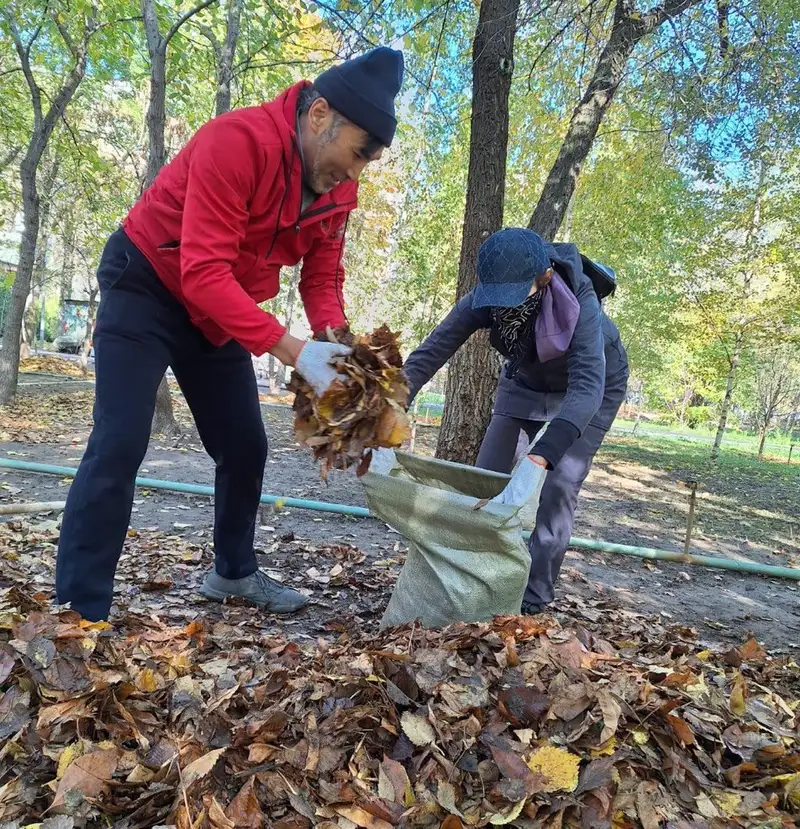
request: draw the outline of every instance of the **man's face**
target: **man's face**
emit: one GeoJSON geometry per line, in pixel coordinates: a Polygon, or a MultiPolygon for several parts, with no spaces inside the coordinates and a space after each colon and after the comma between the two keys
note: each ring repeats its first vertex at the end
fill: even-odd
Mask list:
{"type": "Polygon", "coordinates": [[[306,167],[307,184],[318,196],[327,193],[344,180],[357,181],[368,162],[380,159],[383,151],[381,146],[369,156],[366,148],[369,137],[366,132],[333,111],[324,99],[319,98],[313,102],[307,114],[304,133],[301,137],[306,167]]]}

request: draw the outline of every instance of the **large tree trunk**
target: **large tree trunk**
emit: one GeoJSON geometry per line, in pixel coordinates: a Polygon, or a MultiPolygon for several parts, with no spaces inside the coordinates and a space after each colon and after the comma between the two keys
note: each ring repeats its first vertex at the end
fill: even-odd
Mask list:
{"type": "Polygon", "coordinates": [[[20,353],[20,339],[25,309],[29,294],[36,255],[36,247],[40,223],[40,208],[36,182],[36,172],[41,156],[36,145],[29,149],[20,167],[23,208],[23,230],[20,244],[17,270],[6,310],[5,323],[0,350],[0,404],[9,404],[13,399],[16,392],[20,353]]]}
{"type": "Polygon", "coordinates": [[[724,398],[721,405],[718,426],[710,458],[715,461],[719,455],[722,441],[726,427],[734,390],[737,370],[743,347],[744,335],[741,329],[737,334],[733,352],[731,357],[724,398]]]}
{"type": "Polygon", "coordinates": [[[656,30],[663,22],[676,16],[691,7],[699,4],[700,0],[669,0],[643,14],[625,0],[617,0],[611,34],[599,59],[592,78],[580,102],[574,111],[565,137],[529,223],[529,227],[548,240],[553,240],[563,220],[583,165],[591,149],[601,123],[623,78],[628,60],[636,46],[644,36],[656,30]]]}
{"type": "MultiPolygon", "coordinates": [[[[513,49],[519,0],[484,0],[481,5],[473,46],[473,78],[470,153],[465,213],[456,298],[460,298],[475,287],[478,250],[484,239],[502,227],[509,118],[508,102],[513,70],[513,49]]],[[[499,359],[490,346],[485,332],[480,332],[465,344],[450,361],[447,380],[446,401],[437,449],[437,457],[469,464],[474,463],[490,417],[499,369],[499,359]]]]}

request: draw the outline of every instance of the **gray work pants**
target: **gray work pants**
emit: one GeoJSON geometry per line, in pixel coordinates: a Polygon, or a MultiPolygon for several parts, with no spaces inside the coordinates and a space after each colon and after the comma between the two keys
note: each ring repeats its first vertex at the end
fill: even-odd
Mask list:
{"type": "MultiPolygon", "coordinates": [[[[554,470],[548,472],[541,494],[535,527],[529,542],[531,565],[524,601],[541,605],[551,603],[554,598],[554,583],[558,575],[571,537],[579,492],[590,470],[593,459],[607,432],[607,428],[592,421],[583,434],[566,452],[554,470]]],[[[531,443],[545,422],[494,414],[482,443],[476,465],[481,468],[507,473],[511,471],[520,432],[524,431],[531,443]]],[[[627,378],[626,376],[615,383],[608,384],[601,409],[604,413],[604,422],[611,423],[624,398],[627,378]]]]}

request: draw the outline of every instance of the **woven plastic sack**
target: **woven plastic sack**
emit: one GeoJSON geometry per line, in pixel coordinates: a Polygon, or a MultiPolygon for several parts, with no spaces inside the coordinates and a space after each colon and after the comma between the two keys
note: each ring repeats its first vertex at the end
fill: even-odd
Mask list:
{"type": "MultiPolygon", "coordinates": [[[[519,614],[530,565],[530,559],[518,514],[522,504],[500,502],[513,476],[399,452],[381,452],[362,479],[370,511],[408,539],[409,548],[407,558],[381,622],[381,628],[418,620],[426,627],[439,627],[458,621],[486,621],[496,614],[519,614]]],[[[537,478],[527,485],[519,500],[538,494],[542,482],[537,478]]]]}

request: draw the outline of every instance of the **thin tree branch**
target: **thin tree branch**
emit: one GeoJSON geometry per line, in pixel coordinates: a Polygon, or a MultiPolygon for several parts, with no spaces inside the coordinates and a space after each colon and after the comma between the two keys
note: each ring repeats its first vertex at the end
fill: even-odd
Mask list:
{"type": "Polygon", "coordinates": [[[173,23],[172,27],[168,31],[164,39],[164,45],[166,46],[185,22],[207,7],[217,2],[217,0],[204,0],[193,8],[185,13],[173,23]]]}
{"type": "Polygon", "coordinates": [[[63,40],[73,57],[77,59],[79,57],[77,49],[70,35],[68,30],[60,20],[58,12],[54,11],[52,14],[52,18],[63,40]]]}
{"type": "Polygon", "coordinates": [[[31,101],[34,112],[34,128],[37,129],[42,120],[41,91],[34,77],[30,61],[29,50],[31,44],[26,48],[23,44],[15,22],[8,12],[3,14],[8,21],[12,39],[20,61],[20,68],[27,82],[31,96],[31,101]]]}

